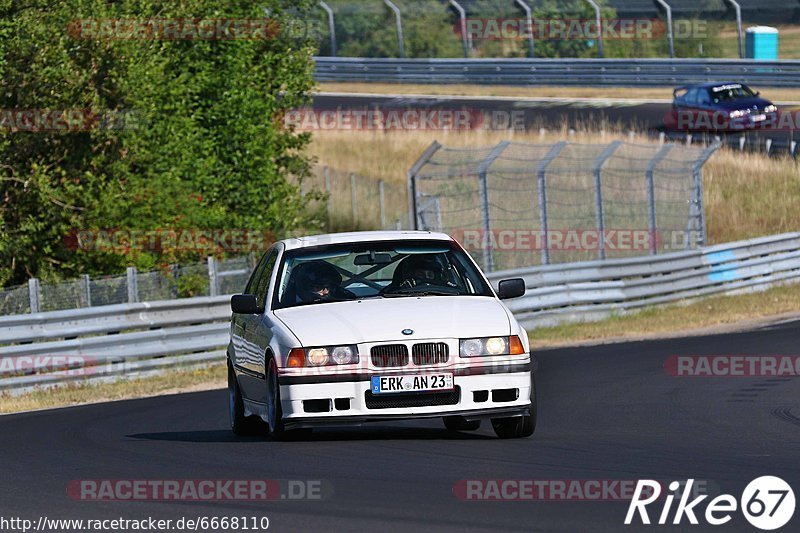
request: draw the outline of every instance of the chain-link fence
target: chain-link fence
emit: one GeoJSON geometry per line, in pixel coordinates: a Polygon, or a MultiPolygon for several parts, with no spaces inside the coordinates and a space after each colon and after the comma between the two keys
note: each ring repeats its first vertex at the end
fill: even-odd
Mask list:
{"type": "Polygon", "coordinates": [[[302,187],[304,193],[311,190],[316,190],[327,194],[327,202],[324,207],[327,219],[327,226],[330,231],[340,231],[344,229],[408,229],[408,199],[406,183],[392,182],[358,175],[354,173],[337,170],[329,167],[317,167],[312,177],[304,181],[302,187]]]}
{"type": "Polygon", "coordinates": [[[449,232],[490,271],[536,265],[652,254],[693,248],[705,243],[705,228],[701,168],[719,145],[703,148],[671,145],[636,145],[616,141],[607,145],[564,143],[538,145],[507,142],[480,149],[445,148],[434,142],[410,171],[410,186],[414,192],[414,211],[417,228],[449,232]]]}
{"type": "Polygon", "coordinates": [[[206,263],[187,265],[171,265],[163,269],[140,273],[133,266],[127,269],[126,275],[92,277],[85,275],[76,280],[50,284],[40,283],[39,279],[30,279],[28,284],[0,289],[0,316],[91,307],[143,301],[153,301],[202,296],[213,296],[241,292],[257,259],[256,255],[221,260],[209,257],[206,263]]]}

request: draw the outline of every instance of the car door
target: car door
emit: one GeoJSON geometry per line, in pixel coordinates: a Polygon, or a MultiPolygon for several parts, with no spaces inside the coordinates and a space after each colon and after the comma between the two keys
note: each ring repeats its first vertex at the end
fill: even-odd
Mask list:
{"type": "Polygon", "coordinates": [[[240,380],[240,385],[246,397],[254,401],[261,402],[266,402],[265,371],[265,352],[272,338],[272,325],[266,311],[267,305],[267,297],[278,254],[278,248],[273,248],[266,253],[260,265],[260,270],[253,284],[250,288],[251,292],[256,298],[261,313],[243,317],[243,350],[244,356],[241,363],[243,374],[240,380]]]}

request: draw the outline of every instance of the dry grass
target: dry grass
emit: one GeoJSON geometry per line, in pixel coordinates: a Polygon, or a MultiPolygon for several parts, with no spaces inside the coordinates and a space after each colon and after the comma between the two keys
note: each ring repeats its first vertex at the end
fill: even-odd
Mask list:
{"type": "MultiPolygon", "coordinates": [[[[704,169],[704,181],[709,243],[714,244],[797,230],[800,226],[800,211],[795,207],[800,194],[800,177],[796,164],[790,159],[777,158],[771,159],[760,154],[742,153],[723,148],[714,155],[704,169]]],[[[537,132],[478,131],[462,132],[375,132],[329,131],[315,133],[311,151],[320,164],[399,184],[405,184],[407,171],[423,151],[436,139],[447,146],[462,147],[480,147],[495,144],[503,139],[527,142],[555,142],[568,138],[577,142],[609,142],[614,139],[630,140],[625,132],[614,132],[610,127],[605,135],[589,131],[578,131],[572,136],[563,128],[559,131],[550,130],[544,137],[537,132]]],[[[641,143],[654,142],[639,134],[634,142],[641,143]]]]}
{"type": "MultiPolygon", "coordinates": [[[[648,87],[644,88],[618,87],[536,87],[485,85],[447,85],[368,83],[321,83],[317,89],[323,92],[397,94],[463,96],[491,96],[537,98],[575,98],[671,100],[673,87],[648,87]]],[[[755,89],[762,91],[765,97],[777,102],[800,102],[800,89],[770,88],[759,86],[755,89]]]]}
{"type": "Polygon", "coordinates": [[[533,349],[620,338],[631,338],[669,334],[685,334],[694,330],[745,324],[756,319],[797,312],[800,308],[800,284],[772,288],[763,292],[709,298],[689,304],[647,309],[635,314],[614,317],[593,323],[574,323],[534,330],[529,333],[533,349]],[[687,324],[692,324],[691,328],[687,329],[687,324]]]}
{"type": "Polygon", "coordinates": [[[119,400],[146,397],[184,392],[222,388],[226,386],[226,365],[220,364],[192,370],[176,370],[159,375],[110,383],[78,383],[55,388],[41,389],[15,396],[5,394],[0,397],[0,414],[119,400]]]}

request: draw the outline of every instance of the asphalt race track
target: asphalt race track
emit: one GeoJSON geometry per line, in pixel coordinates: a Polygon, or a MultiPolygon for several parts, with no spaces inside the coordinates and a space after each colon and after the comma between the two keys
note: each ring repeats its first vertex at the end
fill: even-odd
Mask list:
{"type": "MultiPolygon", "coordinates": [[[[671,112],[671,100],[650,101],[638,99],[545,98],[414,96],[394,96],[321,93],[314,96],[313,108],[316,112],[342,110],[382,110],[385,114],[392,110],[470,110],[472,119],[472,129],[492,129],[496,130],[521,129],[537,132],[541,129],[558,130],[565,126],[572,129],[596,131],[600,129],[647,132],[653,137],[664,131],[671,133],[665,124],[670,122],[668,117],[671,112]]],[[[719,135],[733,147],[737,147],[743,133],[747,138],[747,149],[761,151],[765,149],[766,140],[770,138],[772,149],[775,155],[787,153],[791,150],[791,142],[800,140],[800,133],[793,130],[751,130],[719,135]]],[[[794,117],[800,116],[796,113],[797,103],[778,103],[782,110],[794,113],[794,117]]],[[[703,142],[703,132],[693,132],[694,142],[703,142]]],[[[684,140],[686,132],[672,132],[679,138],[684,140]]],[[[706,140],[716,137],[715,132],[711,132],[706,140]]],[[[636,96],[635,89],[631,89],[632,98],[636,96]]],[[[769,98],[768,90],[763,96],[769,98]]]]}
{"type": "MultiPolygon", "coordinates": [[[[308,441],[276,443],[262,438],[235,439],[228,429],[226,392],[222,390],[102,404],[0,417],[0,449],[2,453],[1,516],[65,518],[172,518],[210,516],[268,516],[271,531],[413,531],[418,530],[621,531],[677,529],[666,526],[623,526],[627,503],[616,501],[462,501],[452,491],[459,480],[514,479],[563,480],[704,479],[711,493],[721,491],[739,498],[746,483],[762,475],[780,476],[796,489],[800,486],[800,381],[796,378],[680,378],[669,375],[663,365],[670,355],[797,355],[799,320],[746,333],[554,350],[538,353],[539,424],[533,439],[497,440],[486,423],[477,433],[447,433],[438,420],[316,431],[308,441]],[[231,502],[78,501],[67,496],[68,482],[81,479],[253,479],[324,480],[325,498],[308,501],[231,502]]],[[[752,531],[739,511],[730,523],[716,529],[706,524],[690,528],[684,518],[682,530],[752,531]]],[[[800,519],[797,515],[783,530],[797,532],[800,519]]],[[[653,521],[660,515],[661,506],[650,511],[653,521]]]]}

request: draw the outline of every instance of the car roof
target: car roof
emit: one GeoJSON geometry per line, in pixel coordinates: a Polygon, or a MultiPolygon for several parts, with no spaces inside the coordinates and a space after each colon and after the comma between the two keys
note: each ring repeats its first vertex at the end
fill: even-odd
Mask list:
{"type": "Polygon", "coordinates": [[[427,231],[367,231],[334,233],[291,238],[280,241],[289,250],[334,244],[359,243],[377,241],[412,240],[425,240],[452,241],[451,237],[447,234],[427,231]]]}
{"type": "Polygon", "coordinates": [[[723,86],[728,85],[736,85],[747,86],[746,84],[738,82],[728,81],[730,82],[707,82],[699,84],[694,84],[682,86],[677,88],[676,90],[684,89],[701,88],[710,88],[723,86]]]}

